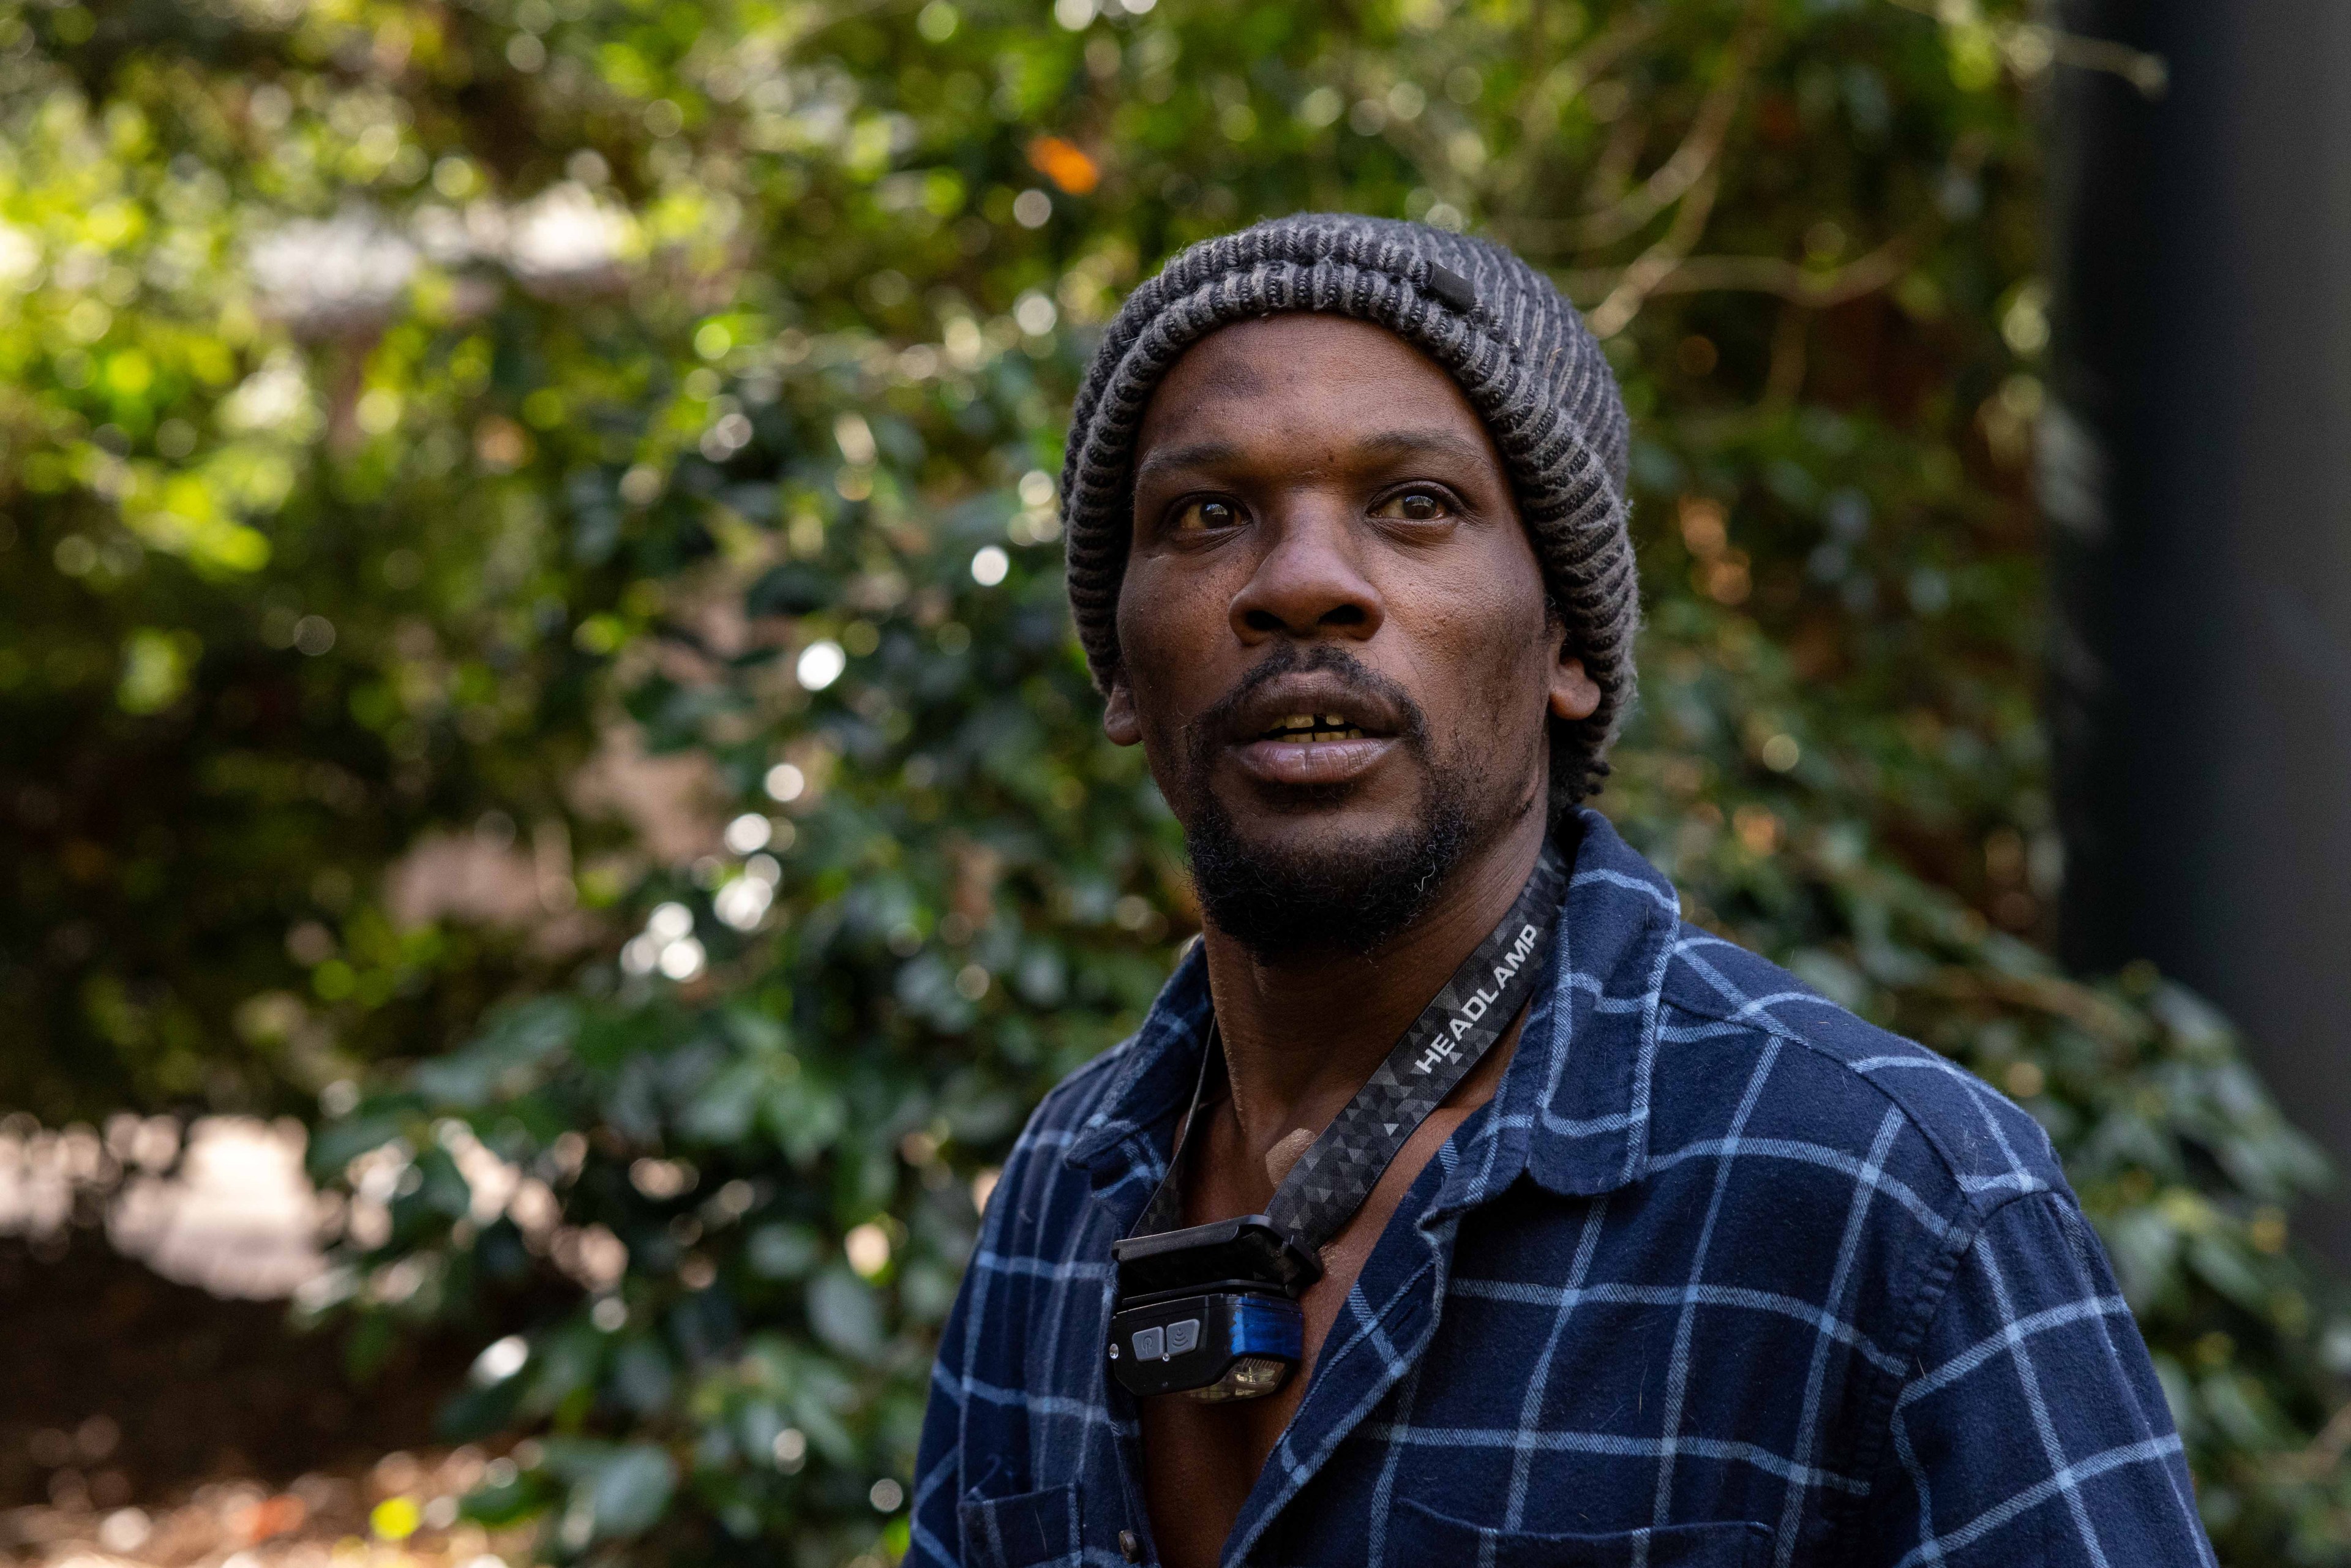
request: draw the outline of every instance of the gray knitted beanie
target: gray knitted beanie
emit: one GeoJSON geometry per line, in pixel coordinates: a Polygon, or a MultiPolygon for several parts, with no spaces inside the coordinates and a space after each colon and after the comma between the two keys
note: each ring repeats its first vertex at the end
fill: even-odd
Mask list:
{"type": "Polygon", "coordinates": [[[1343,214],[1293,214],[1190,246],[1133,293],[1107,329],[1074,406],[1063,476],[1069,591],[1077,629],[1097,685],[1106,689],[1120,660],[1114,616],[1131,538],[1132,467],[1139,425],[1154,389],[1188,347],[1224,325],[1291,310],[1342,314],[1386,327],[1452,375],[1489,430],[1514,483],[1519,507],[1571,645],[1602,692],[1599,708],[1588,720],[1552,726],[1552,789],[1555,807],[1581,800],[1606,772],[1604,756],[1635,688],[1632,641],[1638,622],[1637,586],[1626,521],[1627,422],[1611,368],[1576,311],[1542,276],[1500,246],[1417,224],[1343,214]]]}

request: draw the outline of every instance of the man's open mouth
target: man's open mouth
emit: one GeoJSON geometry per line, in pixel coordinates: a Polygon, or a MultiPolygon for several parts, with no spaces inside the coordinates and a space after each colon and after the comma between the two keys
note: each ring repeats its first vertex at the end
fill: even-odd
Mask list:
{"type": "Polygon", "coordinates": [[[1258,738],[1292,744],[1301,744],[1365,738],[1367,731],[1343,713],[1286,715],[1261,734],[1258,738]]]}
{"type": "Polygon", "coordinates": [[[1227,755],[1243,775],[1277,790],[1301,789],[1325,790],[1349,784],[1382,768],[1402,745],[1411,712],[1407,698],[1384,691],[1367,673],[1360,679],[1341,669],[1289,670],[1249,685],[1243,695],[1210,723],[1222,735],[1227,755]]]}

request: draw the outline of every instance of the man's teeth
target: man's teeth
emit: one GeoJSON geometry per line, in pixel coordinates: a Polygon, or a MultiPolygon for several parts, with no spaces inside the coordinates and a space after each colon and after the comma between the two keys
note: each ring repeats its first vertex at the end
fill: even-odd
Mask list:
{"type": "Polygon", "coordinates": [[[1363,737],[1364,731],[1340,714],[1311,715],[1301,714],[1288,716],[1280,720],[1270,732],[1271,737],[1285,743],[1297,744],[1363,737]]]}

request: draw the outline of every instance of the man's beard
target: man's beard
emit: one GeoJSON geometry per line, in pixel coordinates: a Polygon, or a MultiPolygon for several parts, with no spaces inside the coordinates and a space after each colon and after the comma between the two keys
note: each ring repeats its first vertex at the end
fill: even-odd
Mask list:
{"type": "MultiPolygon", "coordinates": [[[[1369,954],[1415,923],[1472,846],[1475,834],[1468,803],[1484,800],[1490,789],[1481,768],[1463,761],[1441,768],[1433,758],[1424,715],[1400,686],[1364,666],[1343,651],[1324,645],[1301,653],[1292,645],[1259,664],[1190,727],[1186,752],[1190,814],[1184,823],[1197,894],[1209,922],[1262,964],[1311,953],[1369,954]],[[1229,713],[1263,682],[1297,670],[1325,670],[1382,693],[1403,718],[1399,742],[1418,765],[1426,795],[1404,825],[1377,838],[1306,848],[1249,845],[1210,785],[1217,750],[1229,738],[1229,713]]],[[[1324,794],[1329,805],[1343,798],[1343,787],[1324,794]]],[[[1310,810],[1315,793],[1296,791],[1310,810]]]]}

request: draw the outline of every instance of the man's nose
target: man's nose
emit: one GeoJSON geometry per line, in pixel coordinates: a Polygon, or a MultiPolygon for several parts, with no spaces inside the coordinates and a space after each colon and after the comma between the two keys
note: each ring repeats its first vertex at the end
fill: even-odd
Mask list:
{"type": "Polygon", "coordinates": [[[1335,505],[1311,499],[1284,507],[1280,515],[1262,524],[1268,542],[1250,578],[1231,601],[1229,614],[1232,630],[1244,644],[1256,644],[1276,635],[1307,640],[1334,635],[1358,641],[1369,640],[1385,618],[1383,597],[1364,570],[1360,553],[1364,544],[1355,519],[1335,505]]]}

